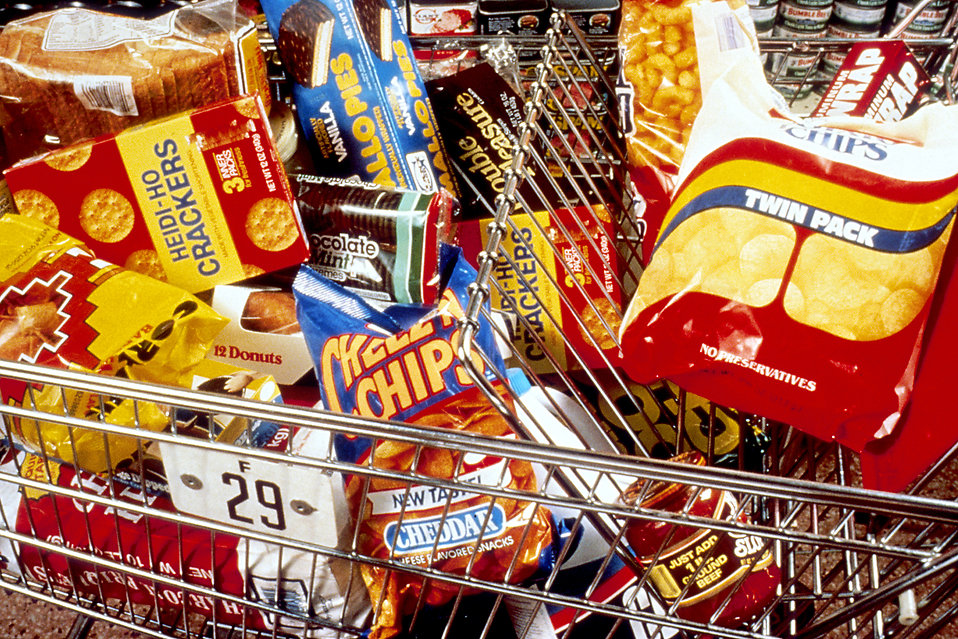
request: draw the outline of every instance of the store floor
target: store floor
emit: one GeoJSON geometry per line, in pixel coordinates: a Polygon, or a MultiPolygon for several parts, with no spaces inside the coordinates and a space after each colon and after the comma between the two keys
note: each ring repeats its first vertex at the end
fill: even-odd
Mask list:
{"type": "MultiPolygon", "coordinates": [[[[0,639],[72,639],[71,632],[76,616],[73,612],[15,593],[0,589],[0,639]]],[[[147,639],[144,635],[127,629],[114,626],[98,620],[90,627],[86,638],[91,639],[147,639]]]]}

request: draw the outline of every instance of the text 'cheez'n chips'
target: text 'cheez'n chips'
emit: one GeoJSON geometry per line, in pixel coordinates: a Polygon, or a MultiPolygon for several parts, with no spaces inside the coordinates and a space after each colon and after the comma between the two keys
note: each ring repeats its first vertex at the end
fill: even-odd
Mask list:
{"type": "MultiPolygon", "coordinates": [[[[505,438],[516,438],[508,423],[475,384],[457,355],[459,324],[475,274],[458,250],[446,245],[443,272],[450,275],[435,307],[396,304],[379,313],[364,300],[306,266],[301,269],[294,283],[298,314],[313,360],[324,404],[333,411],[505,438]]],[[[362,553],[380,559],[393,558],[411,566],[497,581],[521,582],[538,572],[540,557],[548,557],[552,542],[549,511],[533,501],[489,496],[477,491],[450,489],[387,478],[346,475],[345,492],[354,517],[359,521],[359,545],[362,553]]],[[[536,490],[537,480],[530,462],[407,442],[340,435],[333,440],[339,460],[400,472],[524,492],[536,490]]],[[[461,591],[459,586],[364,563],[362,573],[372,602],[380,602],[370,636],[376,639],[392,637],[402,629],[403,614],[413,611],[420,600],[433,607],[449,602],[461,591]]],[[[496,348],[491,324],[481,319],[475,343],[474,363],[495,384],[496,372],[504,374],[504,363],[496,348]]]]}

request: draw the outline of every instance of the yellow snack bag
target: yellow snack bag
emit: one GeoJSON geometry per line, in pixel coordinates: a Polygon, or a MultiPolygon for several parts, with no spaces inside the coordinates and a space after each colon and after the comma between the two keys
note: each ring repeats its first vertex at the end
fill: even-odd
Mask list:
{"type": "MultiPolygon", "coordinates": [[[[46,225],[22,215],[0,216],[0,253],[6,258],[0,266],[0,358],[153,382],[189,387],[193,367],[204,358],[214,337],[227,322],[194,296],[174,286],[95,258],[80,242],[46,225]]],[[[45,412],[95,419],[102,418],[105,422],[157,431],[164,429],[169,421],[161,408],[141,401],[135,408],[129,401],[46,385],[29,387],[26,383],[2,378],[0,388],[5,404],[33,406],[45,412]]],[[[28,447],[94,472],[102,472],[114,467],[136,450],[137,439],[58,424],[20,419],[14,426],[14,434],[28,447]]]]}
{"type": "MultiPolygon", "coordinates": [[[[693,125],[702,106],[703,96],[717,59],[735,51],[758,52],[758,42],[747,4],[742,0],[623,0],[618,39],[620,66],[616,89],[622,128],[625,138],[630,177],[634,188],[644,205],[639,222],[644,231],[642,258],[646,263],[675,187],[677,174],[686,150],[693,125]]],[[[736,117],[730,110],[726,117],[736,117]]]]}

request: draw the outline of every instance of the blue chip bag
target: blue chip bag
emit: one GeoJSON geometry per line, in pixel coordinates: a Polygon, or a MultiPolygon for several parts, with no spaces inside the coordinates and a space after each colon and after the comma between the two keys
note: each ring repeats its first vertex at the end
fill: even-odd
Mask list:
{"type": "MultiPolygon", "coordinates": [[[[382,311],[307,267],[302,267],[293,285],[299,321],[311,352],[324,404],[334,411],[508,438],[516,438],[508,422],[470,378],[457,355],[458,330],[476,273],[457,249],[447,246],[443,252],[445,285],[436,306],[396,305],[382,311]]],[[[345,492],[354,517],[359,518],[361,553],[380,559],[393,558],[408,564],[495,581],[521,582],[534,577],[542,567],[540,559],[553,557],[553,528],[549,511],[534,502],[493,497],[475,492],[352,475],[345,478],[345,492]]],[[[520,491],[538,490],[533,465],[525,461],[478,455],[425,445],[340,435],[334,440],[338,457],[345,462],[368,463],[371,455],[375,467],[439,478],[454,478],[477,487],[488,486],[520,491]]],[[[428,605],[439,606],[458,596],[460,586],[364,564],[361,569],[372,601],[382,601],[371,631],[372,639],[388,638],[400,632],[404,613],[414,610],[420,598],[428,605]]],[[[505,366],[495,346],[493,328],[481,319],[474,344],[488,356],[476,360],[507,402],[512,401],[495,374],[505,374],[505,366]]]]}

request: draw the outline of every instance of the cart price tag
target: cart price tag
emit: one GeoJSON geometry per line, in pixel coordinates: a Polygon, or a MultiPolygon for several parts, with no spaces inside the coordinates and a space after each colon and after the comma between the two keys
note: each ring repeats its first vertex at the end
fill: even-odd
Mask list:
{"type": "Polygon", "coordinates": [[[338,544],[338,534],[344,522],[343,509],[336,507],[335,499],[343,493],[332,484],[340,478],[328,475],[317,469],[241,456],[225,451],[213,451],[182,445],[161,443],[161,453],[167,473],[172,500],[178,511],[259,532],[278,534],[291,539],[334,547],[338,544]]]}

